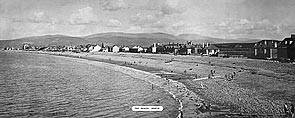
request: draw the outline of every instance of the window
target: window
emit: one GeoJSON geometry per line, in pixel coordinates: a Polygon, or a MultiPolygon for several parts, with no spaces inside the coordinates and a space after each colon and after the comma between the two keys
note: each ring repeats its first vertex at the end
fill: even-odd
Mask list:
{"type": "Polygon", "coordinates": [[[264,48],[264,54],[268,53],[267,52],[266,48],[265,50],[264,48]]]}

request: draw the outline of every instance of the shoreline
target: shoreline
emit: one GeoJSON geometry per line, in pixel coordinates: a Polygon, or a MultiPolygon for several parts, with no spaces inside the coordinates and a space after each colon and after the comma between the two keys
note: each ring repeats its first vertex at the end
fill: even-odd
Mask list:
{"type": "MultiPolygon", "coordinates": [[[[131,68],[151,73],[160,76],[160,78],[167,80],[171,80],[172,84],[174,80],[182,85],[178,86],[177,85],[170,89],[184,93],[185,94],[177,96],[187,96],[183,102],[184,109],[183,107],[184,115],[191,114],[195,115],[185,117],[203,117],[212,116],[210,117],[219,116],[243,116],[247,117],[252,116],[273,116],[280,117],[282,114],[280,110],[280,104],[285,102],[281,100],[277,101],[266,99],[267,100],[261,99],[260,95],[257,96],[254,92],[248,89],[235,87],[232,82],[227,82],[223,80],[219,77],[214,79],[201,79],[205,77],[201,75],[199,79],[194,81],[190,80],[188,75],[191,74],[189,70],[187,74],[185,74],[177,69],[178,68],[180,69],[185,67],[177,67],[175,71],[171,73],[167,67],[172,64],[177,66],[178,63],[185,64],[184,62],[179,63],[179,60],[175,60],[171,63],[163,63],[168,60],[171,56],[167,55],[158,55],[152,56],[148,54],[147,55],[143,54],[105,53],[101,53],[93,54],[89,53],[53,52],[27,52],[30,53],[39,53],[50,54],[58,56],[65,56],[81,58],[85,58],[89,60],[98,61],[114,64],[131,68]],[[213,103],[213,111],[211,111],[211,116],[208,111],[203,111],[204,109],[200,108],[203,100],[206,104],[213,103]],[[194,100],[190,100],[190,98],[187,94],[185,90],[181,89],[187,89],[197,96],[197,102],[194,100]],[[246,105],[244,106],[233,106],[225,102],[228,100],[234,100],[233,102],[243,102],[239,105],[246,105]],[[219,99],[222,101],[214,101],[215,98],[214,95],[223,95],[220,97],[226,97],[219,99]],[[148,58],[154,58],[157,56],[162,56],[166,58],[155,59],[156,61],[152,59],[145,59],[148,58]],[[226,84],[225,92],[229,93],[223,93],[220,90],[226,84]],[[238,92],[237,96],[231,95],[230,94],[237,91],[238,92]],[[246,106],[248,101],[251,103],[250,108],[246,106]],[[262,103],[260,104],[264,106],[256,106],[257,103],[262,103]],[[203,84],[205,88],[198,88],[198,86],[203,86],[203,84]],[[267,110],[270,112],[261,111],[259,110],[267,110]],[[223,94],[229,95],[231,96],[224,96],[223,94]],[[256,110],[254,112],[248,110],[256,110]],[[249,112],[242,112],[246,110],[249,112]],[[215,93],[220,91],[221,93],[215,93]],[[243,94],[239,94],[240,91],[243,94]],[[256,109],[260,107],[262,109],[256,109]],[[192,110],[195,113],[191,113],[192,110]],[[233,99],[231,97],[237,98],[233,99]],[[267,106],[271,105],[272,107],[267,106]],[[181,87],[179,86],[184,85],[181,87]],[[215,104],[220,103],[222,104],[215,104]]],[[[179,56],[176,58],[185,58],[183,61],[189,60],[187,56],[179,56]]],[[[205,66],[198,63],[200,68],[205,66]]],[[[190,65],[196,62],[189,62],[190,65]]]]}
{"type": "Polygon", "coordinates": [[[118,71],[122,72],[124,69],[123,73],[130,75],[133,75],[138,76],[139,72],[143,74],[144,78],[140,77],[134,77],[145,81],[158,87],[159,87],[170,94],[179,104],[178,112],[178,116],[179,118],[182,114],[184,118],[185,117],[205,117],[224,114],[227,114],[227,110],[226,112],[222,111],[218,111],[216,112],[212,111],[211,114],[208,111],[203,113],[202,114],[200,110],[204,110],[204,109],[200,107],[204,104],[204,100],[200,98],[200,97],[190,90],[183,84],[182,83],[168,78],[164,78],[156,74],[159,73],[163,73],[163,71],[158,69],[150,68],[146,69],[147,67],[138,66],[136,67],[135,65],[131,66],[125,65],[121,63],[123,62],[118,61],[102,59],[88,57],[87,58],[88,54],[84,54],[74,55],[63,53],[57,52],[30,52],[28,53],[46,54],[50,55],[67,57],[74,58],[83,59],[92,61],[96,61],[113,65],[113,64],[118,66],[113,66],[113,67],[109,66],[109,67],[117,71],[118,71]]]}
{"type": "MultiPolygon", "coordinates": [[[[155,74],[141,70],[126,66],[124,66],[117,63],[119,62],[112,62],[114,63],[107,62],[105,62],[109,60],[101,60],[90,58],[87,57],[82,55],[78,56],[71,55],[58,53],[36,52],[30,52],[28,53],[43,54],[56,56],[60,56],[64,57],[82,59],[97,62],[103,63],[108,67],[106,68],[111,68],[112,70],[119,71],[135,78],[139,79],[156,86],[162,89],[168,93],[172,96],[174,100],[178,102],[178,113],[177,117],[178,117],[183,114],[182,113],[180,113],[184,111],[183,108],[183,101],[181,100],[185,99],[186,96],[182,96],[186,93],[183,92],[192,92],[185,87],[185,86],[180,83],[176,81],[171,80],[164,78],[161,77],[155,74]],[[181,91],[177,90],[179,89],[174,89],[175,86],[184,89],[181,91]],[[118,64],[113,64],[116,63],[118,64]],[[167,86],[162,86],[165,85],[167,86]]],[[[191,117],[197,117],[198,114],[189,114],[184,112],[183,115],[191,117]]],[[[184,102],[188,102],[190,101],[184,100],[184,102]]],[[[94,63],[92,62],[86,62],[89,63],[94,63]]],[[[24,52],[27,53],[29,52],[24,52]]]]}

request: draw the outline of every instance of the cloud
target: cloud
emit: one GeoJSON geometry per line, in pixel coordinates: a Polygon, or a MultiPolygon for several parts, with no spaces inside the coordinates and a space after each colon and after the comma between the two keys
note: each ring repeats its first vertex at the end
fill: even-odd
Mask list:
{"type": "Polygon", "coordinates": [[[144,7],[144,9],[151,10],[157,10],[160,14],[164,16],[167,15],[180,14],[186,11],[187,10],[185,5],[181,3],[185,3],[183,1],[177,0],[149,0],[147,4],[144,7]]]}
{"type": "Polygon", "coordinates": [[[97,23],[97,15],[94,13],[93,8],[88,6],[88,7],[78,9],[78,11],[73,13],[74,14],[71,14],[69,21],[70,24],[73,25],[82,25],[93,24],[97,23]]]}
{"type": "Polygon", "coordinates": [[[133,32],[135,33],[139,32],[143,32],[143,29],[139,26],[131,26],[125,31],[129,32],[133,32]]]}
{"type": "Polygon", "coordinates": [[[1,18],[0,16],[0,28],[1,26],[0,31],[0,39],[5,39],[12,38],[12,36],[13,36],[15,32],[15,28],[11,26],[13,25],[10,24],[12,24],[10,20],[5,18],[1,18]]]}
{"type": "Polygon", "coordinates": [[[161,6],[161,11],[164,15],[179,14],[180,14],[186,11],[186,7],[185,6],[181,6],[180,1],[178,0],[167,0],[165,4],[161,6]]]}
{"type": "Polygon", "coordinates": [[[216,31],[217,34],[222,35],[227,35],[235,37],[248,37],[267,38],[273,38],[277,37],[281,35],[281,32],[279,28],[278,30],[279,27],[268,19],[257,20],[241,19],[229,19],[229,20],[221,22],[220,24],[212,27],[211,29],[216,31]]]}
{"type": "Polygon", "coordinates": [[[102,10],[111,11],[115,11],[123,9],[128,8],[128,6],[125,2],[124,0],[100,0],[99,3],[99,5],[102,10]]]}
{"type": "Polygon", "coordinates": [[[130,23],[134,25],[143,27],[150,26],[150,25],[155,23],[159,21],[161,19],[157,14],[153,13],[140,13],[136,14],[137,15],[131,17],[130,19],[130,23]]]}
{"type": "Polygon", "coordinates": [[[27,16],[21,17],[9,17],[9,18],[12,22],[25,23],[52,23],[54,19],[55,20],[56,19],[52,18],[51,18],[44,13],[46,12],[40,11],[34,11],[31,13],[27,14],[27,16]]]}
{"type": "Polygon", "coordinates": [[[109,27],[121,27],[122,25],[122,24],[119,20],[115,19],[110,19],[107,25],[109,27]]]}

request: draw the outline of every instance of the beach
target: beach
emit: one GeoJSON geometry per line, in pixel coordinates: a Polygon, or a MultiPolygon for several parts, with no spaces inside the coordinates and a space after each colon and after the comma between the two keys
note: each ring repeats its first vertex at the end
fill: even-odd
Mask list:
{"type": "Polygon", "coordinates": [[[152,87],[150,83],[143,80],[142,78],[150,78],[154,77],[141,72],[128,69],[124,69],[117,65],[83,59],[61,56],[47,55],[43,55],[32,53],[6,52],[0,52],[0,60],[1,64],[0,71],[0,90],[1,94],[0,99],[0,117],[79,117],[141,117],[147,118],[156,117],[177,117],[178,113],[179,103],[174,99],[172,95],[168,92],[156,86],[152,87]],[[134,106],[162,106],[164,109],[160,112],[135,112],[130,109],[134,106]]]}
{"type": "Polygon", "coordinates": [[[104,53],[100,52],[94,53],[48,52],[37,52],[41,54],[50,54],[60,56],[66,56],[104,62],[119,65],[112,69],[118,69],[124,72],[136,76],[140,73],[143,75],[137,78],[141,78],[145,81],[162,88],[173,95],[176,100],[181,103],[180,111],[183,111],[184,117],[209,117],[232,116],[259,116],[263,117],[274,116],[278,117],[282,116],[283,112],[282,108],[284,103],[294,103],[294,65],[262,60],[258,60],[234,58],[221,58],[194,56],[179,56],[158,54],[114,53],[104,53]],[[233,80],[226,80],[224,75],[230,75],[230,74],[234,75],[233,80]],[[204,109],[202,104],[211,105],[210,111],[204,109]],[[215,71],[214,76],[208,77],[212,70],[215,71]]]}

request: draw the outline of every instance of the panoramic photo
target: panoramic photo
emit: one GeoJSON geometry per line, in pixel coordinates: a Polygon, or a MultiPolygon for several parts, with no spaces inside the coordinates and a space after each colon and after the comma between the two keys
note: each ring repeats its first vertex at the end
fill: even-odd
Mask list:
{"type": "Polygon", "coordinates": [[[295,118],[295,11],[295,0],[0,0],[0,118],[7,118],[15,117],[54,118],[66,117],[75,118],[195,118],[295,118]]]}

